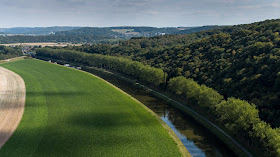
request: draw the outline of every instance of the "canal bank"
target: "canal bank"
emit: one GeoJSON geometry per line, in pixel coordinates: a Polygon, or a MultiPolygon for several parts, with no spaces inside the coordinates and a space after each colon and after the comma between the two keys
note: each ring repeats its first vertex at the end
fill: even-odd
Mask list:
{"type": "Polygon", "coordinates": [[[206,119],[199,119],[202,117],[198,117],[198,114],[190,109],[177,104],[181,104],[156,91],[136,82],[136,81],[103,69],[92,67],[84,67],[84,71],[85,70],[99,76],[123,90],[141,102],[157,114],[164,121],[168,124],[180,139],[192,156],[197,157],[205,157],[203,156],[215,157],[226,156],[224,157],[244,156],[242,152],[238,151],[234,152],[221,140],[215,135],[211,132],[214,129],[212,125],[214,125],[213,123],[209,125],[206,119]],[[212,130],[210,132],[209,128],[212,130]]]}

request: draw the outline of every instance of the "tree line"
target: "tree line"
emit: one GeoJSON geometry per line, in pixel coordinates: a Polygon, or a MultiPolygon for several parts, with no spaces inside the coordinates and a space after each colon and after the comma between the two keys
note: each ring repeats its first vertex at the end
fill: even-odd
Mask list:
{"type": "MultiPolygon", "coordinates": [[[[79,43],[111,43],[112,40],[115,40],[115,38],[110,36],[100,35],[86,34],[83,34],[79,35],[45,35],[27,36],[23,35],[9,36],[0,36],[0,43],[4,44],[11,43],[32,43],[51,42],[60,42],[79,43]]],[[[115,43],[115,42],[116,41],[112,42],[115,43]]]]}
{"type": "Polygon", "coordinates": [[[166,76],[166,72],[165,74],[162,69],[155,68],[136,61],[132,61],[132,60],[119,57],[112,56],[108,56],[97,54],[89,54],[72,50],[54,49],[45,48],[41,48],[36,50],[36,54],[37,56],[41,56],[53,58],[60,59],[68,61],[77,62],[85,64],[91,66],[103,68],[117,71],[145,82],[153,84],[158,87],[161,84],[165,83],[166,76]]]}
{"type": "Polygon", "coordinates": [[[13,48],[12,47],[8,47],[1,45],[0,46],[0,60],[8,59],[16,57],[22,56],[23,54],[21,50],[21,47],[18,46],[13,48]]]}
{"type": "Polygon", "coordinates": [[[273,157],[280,156],[280,129],[278,128],[273,129],[269,124],[263,121],[259,118],[258,109],[256,109],[256,105],[248,103],[247,101],[242,100],[231,97],[225,100],[223,96],[213,89],[208,87],[204,85],[200,85],[192,79],[188,79],[182,76],[177,76],[179,77],[171,78],[168,82],[168,86],[169,90],[176,94],[186,98],[195,100],[196,104],[201,108],[205,110],[215,118],[217,122],[221,124],[235,136],[235,137],[243,139],[250,146],[258,150],[258,152],[263,152],[263,156],[268,156],[273,157]]]}

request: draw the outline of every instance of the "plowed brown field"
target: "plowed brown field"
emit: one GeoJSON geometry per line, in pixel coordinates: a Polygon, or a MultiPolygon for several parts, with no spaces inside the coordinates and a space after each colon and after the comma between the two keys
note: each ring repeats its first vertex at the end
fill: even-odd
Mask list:
{"type": "Polygon", "coordinates": [[[25,84],[23,80],[20,76],[15,73],[8,70],[2,67],[0,67],[0,148],[4,145],[11,136],[16,129],[22,117],[24,111],[25,99],[25,84]]]}

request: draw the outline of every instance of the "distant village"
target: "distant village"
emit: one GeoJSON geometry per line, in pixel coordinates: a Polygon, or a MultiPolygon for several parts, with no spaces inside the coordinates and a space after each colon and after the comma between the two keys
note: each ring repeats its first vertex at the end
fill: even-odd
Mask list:
{"type": "MultiPolygon", "coordinates": [[[[22,46],[22,50],[23,54],[34,56],[35,56],[36,53],[34,53],[36,52],[32,50],[34,50],[34,46],[22,46]]],[[[15,46],[14,45],[14,47],[15,47],[15,46]]]]}

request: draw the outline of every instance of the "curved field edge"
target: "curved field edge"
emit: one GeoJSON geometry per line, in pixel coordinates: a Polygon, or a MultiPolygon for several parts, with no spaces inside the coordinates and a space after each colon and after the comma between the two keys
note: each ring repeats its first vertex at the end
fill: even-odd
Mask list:
{"type": "MultiPolygon", "coordinates": [[[[185,157],[191,157],[190,153],[188,151],[182,142],[172,129],[154,112],[138,100],[133,97],[119,88],[112,84],[106,80],[100,77],[88,72],[80,70],[77,71],[83,71],[81,72],[87,73],[94,76],[95,77],[100,78],[98,79],[102,80],[108,84],[122,93],[128,96],[135,101],[146,110],[155,118],[158,120],[163,127],[173,139],[176,143],[179,148],[180,151],[182,156],[185,157]]],[[[76,70],[78,69],[73,69],[76,70]]]]}
{"type": "Polygon", "coordinates": [[[171,132],[167,131],[162,121],[158,121],[144,107],[130,97],[120,92],[115,88],[96,77],[91,74],[83,75],[79,72],[72,69],[59,67],[46,62],[31,60],[21,60],[16,62],[1,65],[23,76],[26,82],[27,96],[26,111],[20,124],[14,135],[0,151],[0,156],[17,156],[20,154],[24,156],[58,156],[71,154],[71,156],[121,156],[125,155],[150,156],[181,156],[177,145],[170,136],[171,132]],[[74,102],[79,100],[79,106],[74,102]],[[96,98],[98,94],[104,96],[96,98]],[[93,90],[91,84],[95,84],[93,90]],[[83,84],[78,83],[82,80],[83,84]],[[97,103],[99,105],[91,105],[97,103]],[[75,114],[71,113],[75,110],[75,114]]]}
{"type": "Polygon", "coordinates": [[[25,93],[26,93],[24,80],[17,74],[9,70],[2,67],[0,67],[0,148],[6,143],[16,129],[21,120],[22,116],[24,112],[25,100],[25,93]]]}

